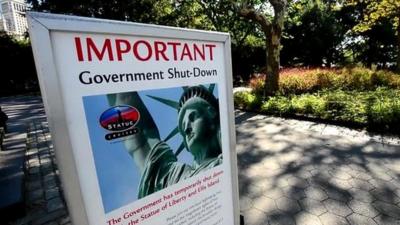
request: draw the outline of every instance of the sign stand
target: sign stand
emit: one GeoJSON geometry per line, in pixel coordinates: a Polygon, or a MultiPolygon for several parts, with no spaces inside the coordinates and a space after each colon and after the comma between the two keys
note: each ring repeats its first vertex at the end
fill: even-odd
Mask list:
{"type": "Polygon", "coordinates": [[[80,17],[27,12],[31,41],[43,99],[58,162],[66,199],[73,223],[81,225],[189,224],[240,225],[233,103],[230,39],[229,34],[80,17]]]}

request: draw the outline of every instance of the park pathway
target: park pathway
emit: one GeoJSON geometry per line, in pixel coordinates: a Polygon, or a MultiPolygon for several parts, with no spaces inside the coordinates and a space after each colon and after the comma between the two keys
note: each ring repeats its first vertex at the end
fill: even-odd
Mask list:
{"type": "Polygon", "coordinates": [[[45,121],[45,115],[41,98],[37,96],[15,96],[13,97],[6,97],[0,98],[0,104],[3,111],[9,116],[8,125],[8,131],[5,137],[4,143],[4,150],[0,152],[0,214],[3,221],[8,217],[15,217],[21,212],[20,207],[23,207],[23,177],[24,179],[23,167],[26,143],[26,135],[28,123],[30,121],[45,121]]]}
{"type": "Polygon", "coordinates": [[[262,225],[266,224],[293,225],[348,225],[391,225],[400,224],[400,140],[396,138],[371,136],[363,132],[335,126],[317,123],[270,117],[249,113],[237,112],[236,118],[240,200],[241,212],[244,217],[246,225],[262,225]]]}
{"type": "MultiPolygon", "coordinates": [[[[350,224],[355,225],[391,225],[400,224],[400,139],[369,135],[364,132],[325,124],[278,118],[236,111],[237,146],[241,213],[244,217],[245,225],[264,225],[268,224],[291,225],[332,225],[350,224]]],[[[39,197],[37,191],[28,192],[28,200],[34,197],[40,199],[45,198],[46,204],[37,204],[51,211],[47,216],[42,216],[43,210],[34,215],[36,209],[32,207],[27,218],[20,219],[18,225],[33,218],[40,218],[36,224],[70,224],[60,196],[61,188],[57,178],[58,174],[55,167],[48,170],[50,164],[55,165],[51,140],[45,120],[44,112],[40,97],[26,97],[0,98],[0,103],[10,118],[9,125],[10,130],[6,138],[5,149],[0,156],[0,194],[10,193],[16,199],[21,197],[14,188],[21,187],[23,174],[22,169],[25,153],[30,157],[27,182],[35,182],[30,175],[37,172],[32,166],[43,168],[51,173],[41,173],[43,181],[37,180],[45,186],[39,197]],[[32,120],[41,125],[32,134],[41,135],[34,140],[43,141],[36,143],[43,146],[25,152],[27,126],[32,120]],[[47,218],[60,216],[65,219],[52,221],[47,218]],[[9,182],[14,186],[3,186],[5,181],[9,182]],[[44,157],[49,156],[51,161],[44,157]]],[[[2,202],[8,199],[1,197],[2,202]]]]}

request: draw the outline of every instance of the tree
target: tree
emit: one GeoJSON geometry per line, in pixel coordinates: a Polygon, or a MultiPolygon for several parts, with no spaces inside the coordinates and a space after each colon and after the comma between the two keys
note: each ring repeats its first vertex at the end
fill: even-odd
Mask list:
{"type": "Polygon", "coordinates": [[[220,0],[216,1],[202,0],[170,1],[172,0],[118,0],[114,1],[102,0],[71,0],[67,2],[58,0],[28,0],[33,6],[34,10],[57,13],[120,20],[148,23],[171,26],[228,32],[231,34],[232,40],[233,66],[233,70],[236,80],[241,80],[249,74],[258,66],[260,58],[258,54],[252,54],[261,50],[258,39],[260,39],[257,29],[236,13],[230,0],[220,0]]]}
{"type": "Polygon", "coordinates": [[[345,34],[352,28],[345,20],[342,8],[335,3],[331,3],[327,0],[299,0],[289,5],[288,9],[288,13],[285,25],[285,30],[282,41],[283,48],[281,54],[281,60],[283,65],[298,66],[329,66],[343,64],[345,60],[343,42],[345,38],[345,34]]]}
{"type": "Polygon", "coordinates": [[[376,25],[372,28],[366,31],[359,34],[356,33],[351,35],[354,39],[359,41],[350,43],[347,47],[352,53],[353,59],[357,62],[361,62],[368,67],[376,66],[379,69],[387,69],[396,66],[397,53],[396,46],[396,35],[393,29],[392,24],[388,21],[383,21],[376,25]]]}
{"type": "Polygon", "coordinates": [[[16,61],[18,64],[16,65],[25,65],[23,66],[11,66],[8,72],[4,71],[0,77],[0,96],[23,93],[29,91],[37,91],[38,87],[35,70],[32,51],[29,43],[25,40],[17,40],[0,30],[0,62],[2,62],[2,65],[15,65],[16,61]]]}
{"type": "Polygon", "coordinates": [[[147,23],[168,24],[173,22],[174,18],[171,17],[173,11],[174,3],[168,0],[117,0],[113,1],[103,0],[70,0],[66,1],[58,0],[27,0],[32,6],[34,10],[54,13],[67,14],[90,17],[127,21],[131,21],[147,23]]]}
{"type": "Polygon", "coordinates": [[[265,42],[263,39],[263,33],[255,26],[249,23],[247,19],[240,16],[231,0],[220,0],[216,1],[202,0],[189,0],[181,2],[183,3],[174,9],[179,13],[180,17],[187,14],[191,18],[195,17],[201,23],[187,25],[183,25],[186,27],[224,32],[229,32],[232,39],[232,56],[234,81],[238,84],[243,81],[247,80],[254,71],[260,70],[261,67],[265,66],[265,56],[264,52],[265,42]]]}
{"type": "Polygon", "coordinates": [[[394,28],[396,32],[397,43],[397,70],[400,71],[400,0],[383,0],[379,1],[373,0],[350,0],[348,4],[353,5],[365,5],[365,11],[362,19],[354,28],[355,31],[360,32],[365,32],[384,21],[390,21],[394,28]]]}
{"type": "Polygon", "coordinates": [[[240,15],[256,23],[261,27],[266,39],[266,75],[264,93],[265,96],[272,96],[278,91],[279,85],[280,54],[281,46],[281,41],[288,1],[286,0],[268,0],[268,2],[264,1],[247,1],[237,6],[237,10],[240,15]],[[263,7],[267,4],[270,8],[266,9],[263,7]]]}

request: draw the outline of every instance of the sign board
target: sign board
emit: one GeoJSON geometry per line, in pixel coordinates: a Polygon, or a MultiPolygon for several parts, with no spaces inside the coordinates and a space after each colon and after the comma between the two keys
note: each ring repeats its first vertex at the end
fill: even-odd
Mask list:
{"type": "Polygon", "coordinates": [[[228,34],[97,19],[30,12],[28,16],[30,35],[42,94],[55,148],[68,207],[74,224],[81,225],[152,225],[156,224],[175,225],[226,225],[239,224],[239,217],[232,89],[230,38],[228,34]]]}

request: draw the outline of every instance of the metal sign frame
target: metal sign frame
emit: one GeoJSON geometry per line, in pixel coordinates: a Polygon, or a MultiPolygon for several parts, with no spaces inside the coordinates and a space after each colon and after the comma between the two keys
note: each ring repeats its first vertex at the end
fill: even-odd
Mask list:
{"type": "Polygon", "coordinates": [[[60,15],[32,12],[27,12],[27,17],[29,26],[29,30],[42,96],[56,154],[57,161],[59,166],[66,199],[71,218],[74,224],[85,225],[89,225],[89,219],[87,215],[88,206],[84,201],[84,195],[87,194],[82,191],[74,154],[71,150],[72,146],[68,128],[69,124],[66,118],[65,106],[63,102],[63,95],[60,89],[61,85],[54,57],[54,47],[51,38],[52,32],[76,32],[106,34],[129,35],[133,34],[147,37],[168,38],[219,42],[223,43],[224,49],[226,90],[224,90],[228,101],[227,107],[229,131],[230,162],[234,209],[233,213],[235,224],[239,224],[239,214],[238,182],[235,143],[235,133],[233,99],[232,86],[231,43],[229,34],[225,33],[194,30],[168,27],[127,22],[122,22],[81,17],[60,15]]]}

